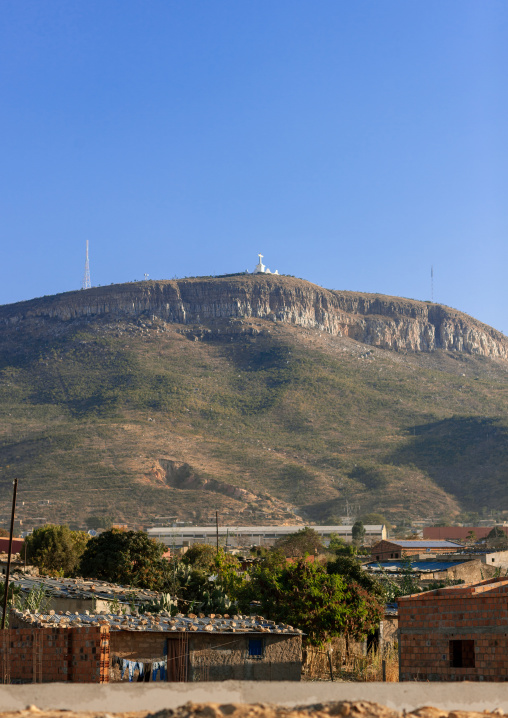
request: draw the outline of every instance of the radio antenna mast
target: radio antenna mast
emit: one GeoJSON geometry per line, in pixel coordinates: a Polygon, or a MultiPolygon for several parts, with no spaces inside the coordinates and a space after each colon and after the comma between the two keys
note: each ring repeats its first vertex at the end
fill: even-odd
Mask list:
{"type": "Polygon", "coordinates": [[[90,289],[91,287],[90,273],[89,262],[89,242],[90,241],[86,240],[86,257],[84,275],[82,285],[82,289],[90,289]]]}
{"type": "Polygon", "coordinates": [[[431,301],[433,304],[434,300],[434,282],[433,265],[431,265],[431,301]]]}

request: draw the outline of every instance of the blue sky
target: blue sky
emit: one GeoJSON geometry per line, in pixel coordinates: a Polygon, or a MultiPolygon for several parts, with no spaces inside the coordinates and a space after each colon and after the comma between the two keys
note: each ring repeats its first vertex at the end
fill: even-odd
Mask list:
{"type": "Polygon", "coordinates": [[[0,186],[0,304],[81,287],[86,239],[90,240],[91,283],[106,284],[141,279],[145,272],[155,279],[252,270],[261,251],[268,266],[327,287],[430,299],[430,266],[434,265],[434,299],[468,313],[508,334],[508,142],[508,4],[503,0],[230,0],[2,0],[0,7],[0,131],[2,140],[0,186]]]}

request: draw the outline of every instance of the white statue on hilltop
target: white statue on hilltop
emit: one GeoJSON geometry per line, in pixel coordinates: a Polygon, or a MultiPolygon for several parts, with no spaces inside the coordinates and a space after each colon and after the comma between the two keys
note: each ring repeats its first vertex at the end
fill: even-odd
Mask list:
{"type": "MultiPolygon", "coordinates": [[[[266,267],[262,262],[263,256],[265,255],[259,254],[258,255],[259,261],[255,268],[253,272],[253,274],[264,273],[268,274],[272,274],[272,273],[269,268],[266,267]]],[[[274,274],[278,275],[279,274],[278,270],[275,270],[274,274]]]]}

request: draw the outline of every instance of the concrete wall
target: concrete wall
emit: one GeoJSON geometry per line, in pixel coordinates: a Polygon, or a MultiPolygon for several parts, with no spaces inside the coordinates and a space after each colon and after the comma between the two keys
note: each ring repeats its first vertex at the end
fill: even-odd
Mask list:
{"type": "Polygon", "coordinates": [[[202,703],[211,702],[220,704],[239,703],[272,703],[288,707],[334,701],[370,701],[379,703],[395,710],[410,712],[422,706],[433,706],[445,710],[495,711],[508,713],[508,683],[489,684],[488,689],[477,683],[443,683],[430,685],[424,682],[404,683],[296,682],[279,682],[227,681],[216,683],[173,683],[94,685],[61,684],[29,685],[0,685],[0,705],[3,711],[22,711],[29,705],[35,705],[42,709],[81,711],[113,712],[149,711],[153,713],[165,709],[174,709],[190,701],[202,703]]]}
{"type": "Polygon", "coordinates": [[[499,569],[493,565],[486,564],[479,559],[469,561],[453,566],[441,571],[436,571],[431,574],[421,573],[420,576],[423,585],[437,581],[456,580],[461,580],[465,583],[475,583],[495,576],[497,570],[499,569]]]}

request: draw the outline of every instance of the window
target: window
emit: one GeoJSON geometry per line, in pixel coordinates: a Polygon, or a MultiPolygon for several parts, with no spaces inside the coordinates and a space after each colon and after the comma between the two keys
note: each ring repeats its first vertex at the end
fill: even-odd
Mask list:
{"type": "Polygon", "coordinates": [[[449,640],[450,666],[456,668],[468,668],[475,667],[475,661],[474,640],[449,640]]]}
{"type": "Polygon", "coordinates": [[[249,658],[262,658],[263,652],[263,643],[262,639],[249,639],[249,658]]]}

